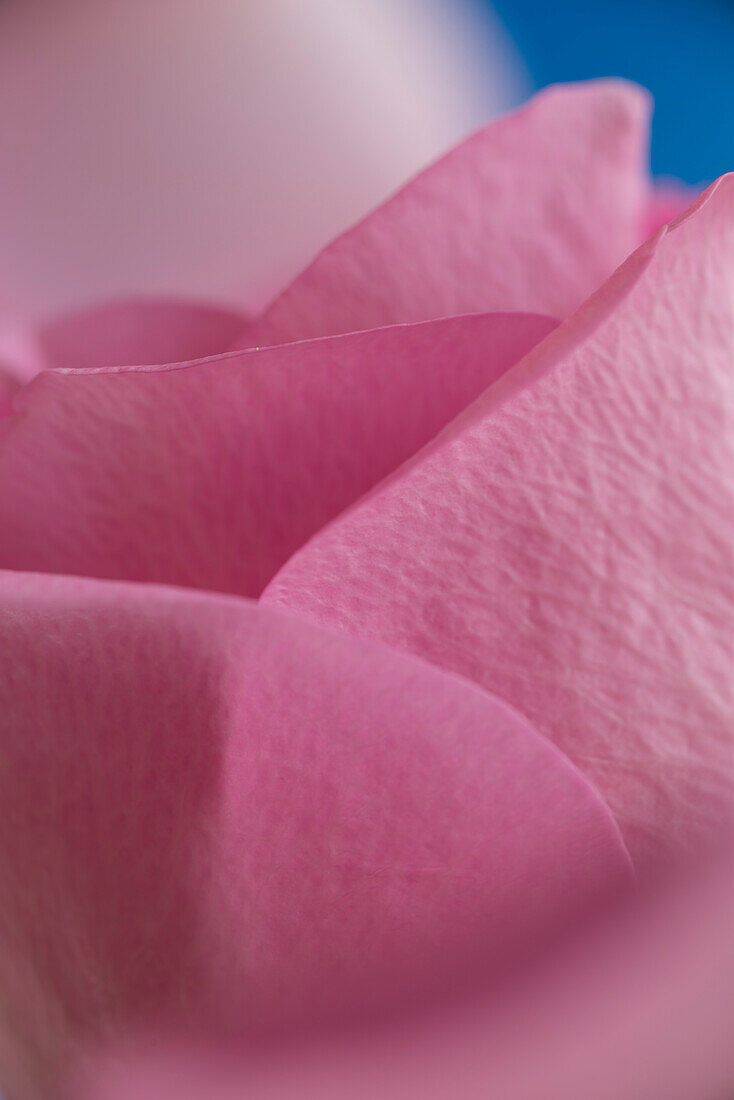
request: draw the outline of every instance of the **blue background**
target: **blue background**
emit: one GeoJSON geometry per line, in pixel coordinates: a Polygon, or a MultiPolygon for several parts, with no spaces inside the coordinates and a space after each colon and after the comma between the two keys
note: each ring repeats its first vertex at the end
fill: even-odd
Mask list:
{"type": "Polygon", "coordinates": [[[656,108],[653,130],[652,168],[656,174],[674,175],[690,183],[708,182],[734,167],[734,0],[524,0],[494,0],[493,6],[514,41],[536,88],[553,82],[603,76],[623,76],[643,84],[654,93],[656,108]]]}

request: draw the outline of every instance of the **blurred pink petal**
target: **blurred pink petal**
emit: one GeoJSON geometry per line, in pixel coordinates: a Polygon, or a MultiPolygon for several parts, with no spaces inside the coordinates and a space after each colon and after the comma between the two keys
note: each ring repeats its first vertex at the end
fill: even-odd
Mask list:
{"type": "Polygon", "coordinates": [[[57,318],[36,326],[5,329],[0,335],[0,420],[12,412],[13,397],[20,387],[44,369],[98,367],[111,365],[149,365],[172,362],[215,354],[225,350],[244,323],[243,315],[216,307],[192,302],[151,300],[111,303],[57,318]]]}
{"type": "Polygon", "coordinates": [[[4,365],[0,364],[0,419],[11,412],[11,406],[12,398],[19,388],[21,383],[17,378],[13,370],[4,365]]]}
{"type": "Polygon", "coordinates": [[[373,494],[314,538],[283,570],[264,595],[344,631],[383,640],[470,677],[519,708],[599,786],[638,861],[684,846],[731,817],[734,776],[734,405],[731,376],[734,341],[734,177],[725,177],[665,235],[643,247],[591,301],[489,390],[427,449],[373,494]]]}
{"type": "Polygon", "coordinates": [[[55,1072],[76,1045],[154,1020],[259,1030],[290,1021],[309,1026],[335,1011],[352,1016],[409,988],[417,996],[462,982],[466,965],[477,980],[498,972],[628,882],[628,859],[609,811],[585,780],[516,713],[475,686],[373,643],[333,636],[288,614],[244,601],[142,586],[7,573],[0,576],[0,801],[7,826],[0,834],[0,964],[9,1016],[2,1031],[7,1074],[55,1072]],[[4,959],[22,979],[13,988],[4,959]]]}
{"type": "Polygon", "coordinates": [[[545,90],[517,112],[490,124],[426,171],[364,221],[328,246],[307,270],[241,335],[238,346],[255,346],[476,311],[527,310],[564,318],[601,284],[639,242],[639,227],[648,192],[646,167],[649,101],[643,90],[620,81],[603,81],[545,90]]]}
{"type": "MultiPolygon", "coordinates": [[[[16,400],[18,416],[8,421],[0,445],[0,566],[11,568],[163,582],[256,595],[303,542],[418,449],[555,326],[549,319],[515,314],[465,317],[223,357],[175,369],[43,374],[16,400]]],[[[163,331],[153,341],[168,339],[163,331]]]]}
{"type": "Polygon", "coordinates": [[[644,240],[655,234],[659,229],[675,220],[690,206],[697,196],[696,189],[675,181],[664,181],[653,185],[646,213],[643,235],[644,240]]]}
{"type": "Polygon", "coordinates": [[[241,314],[203,303],[183,301],[143,299],[108,303],[86,310],[61,316],[5,338],[0,346],[8,358],[17,360],[20,373],[28,380],[41,369],[58,368],[64,369],[164,364],[214,355],[226,350],[236,332],[242,328],[244,320],[241,314]]]}
{"type": "Polygon", "coordinates": [[[0,318],[24,323],[97,300],[141,295],[208,295],[232,305],[261,306],[310,259],[316,250],[466,132],[524,97],[523,79],[510,41],[474,0],[173,0],[16,0],[0,3],[0,240],[0,318]]]}
{"type": "Polygon", "coordinates": [[[734,1010],[730,993],[734,979],[734,893],[730,857],[728,871],[686,877],[673,889],[667,888],[550,962],[532,979],[503,994],[431,1017],[348,1037],[336,1037],[239,1061],[225,1050],[147,1040],[88,1063],[74,1096],[91,1100],[300,1100],[305,1097],[332,1100],[488,1100],[721,1100],[734,1090],[734,1010]]]}

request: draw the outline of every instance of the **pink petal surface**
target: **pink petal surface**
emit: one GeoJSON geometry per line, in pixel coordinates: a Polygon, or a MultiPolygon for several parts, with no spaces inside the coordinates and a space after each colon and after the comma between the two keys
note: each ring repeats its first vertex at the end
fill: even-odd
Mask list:
{"type": "Polygon", "coordinates": [[[726,875],[720,869],[684,878],[560,954],[528,981],[495,995],[402,1025],[295,1047],[280,1047],[265,1056],[235,1059],[230,1051],[189,1043],[183,1046],[150,1037],[97,1059],[78,1075],[73,1096],[91,1100],[301,1100],[305,1097],[323,1100],[512,1100],[721,1100],[734,1090],[734,1011],[731,994],[734,977],[734,887],[729,853],[726,875]]]}
{"type": "Polygon", "coordinates": [[[20,385],[13,371],[7,367],[0,365],[0,419],[4,416],[9,415],[12,409],[12,400],[20,385]]]}
{"type": "Polygon", "coordinates": [[[488,125],[426,171],[364,221],[329,245],[306,271],[240,336],[237,346],[257,346],[475,311],[523,310],[564,317],[592,293],[637,244],[647,200],[648,95],[634,85],[612,80],[546,89],[518,111],[488,125]]]}
{"type": "Polygon", "coordinates": [[[690,206],[697,196],[696,189],[673,180],[655,183],[652,189],[646,211],[643,238],[646,239],[655,234],[659,229],[675,220],[690,206]]]}
{"type": "Polygon", "coordinates": [[[628,882],[628,859],[610,813],[582,776],[516,713],[471,684],[380,645],[334,636],[294,616],[245,601],[147,586],[4,572],[0,577],[0,801],[6,826],[0,834],[0,959],[5,993],[0,1020],[3,1081],[37,1073],[39,1093],[77,1043],[155,1018],[256,1029],[293,1020],[311,1024],[335,1009],[351,1015],[410,983],[417,993],[460,981],[466,963],[477,977],[492,975],[628,882]]]}
{"type": "Polygon", "coordinates": [[[60,316],[23,331],[4,334],[0,344],[5,357],[15,362],[17,373],[27,381],[42,369],[143,365],[151,365],[181,361],[217,354],[225,350],[245,322],[243,316],[233,311],[195,302],[154,299],[115,302],[60,316]]]}
{"type": "Polygon", "coordinates": [[[734,774],[734,391],[731,380],[734,339],[734,177],[726,177],[675,226],[641,249],[585,307],[489,390],[421,455],[297,554],[263,595],[347,632],[379,638],[466,675],[520,708],[593,779],[611,806],[638,861],[687,843],[731,815],[734,774]]]}
{"type": "Polygon", "coordinates": [[[319,528],[404,461],[555,326],[549,319],[520,315],[479,315],[228,356],[173,369],[43,374],[17,400],[18,416],[8,421],[0,445],[0,567],[163,582],[256,595],[294,551],[319,528]]]}

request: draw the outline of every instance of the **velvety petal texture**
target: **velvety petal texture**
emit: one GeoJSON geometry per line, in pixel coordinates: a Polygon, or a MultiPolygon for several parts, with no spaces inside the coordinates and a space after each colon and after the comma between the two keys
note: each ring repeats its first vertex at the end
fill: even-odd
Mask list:
{"type": "Polygon", "coordinates": [[[579,773],[514,711],[468,682],[373,643],[339,637],[284,612],[245,601],[145,586],[18,574],[0,575],[0,801],[6,826],[0,833],[0,965],[4,970],[3,1031],[17,1072],[29,1065],[42,1083],[79,1043],[155,1017],[252,1029],[361,1009],[410,985],[415,993],[457,982],[468,964],[473,975],[488,977],[628,882],[628,859],[609,811],[579,773]]]}
{"type": "Polygon", "coordinates": [[[541,317],[513,314],[463,317],[227,356],[173,368],[44,373],[16,399],[17,415],[6,421],[0,440],[0,567],[172,583],[255,596],[302,543],[430,440],[445,424],[554,328],[554,322],[541,317]]]}
{"type": "Polygon", "coordinates": [[[476,311],[520,310],[565,317],[596,289],[639,243],[648,198],[647,151],[650,105],[646,92],[622,81],[608,80],[546,89],[519,110],[488,125],[427,170],[365,220],[328,246],[307,270],[239,337],[237,346],[258,346],[476,311]]]}
{"type": "MultiPolygon", "coordinates": [[[[497,994],[498,980],[629,885],[633,860],[644,873],[734,821],[734,178],[721,180],[684,215],[682,190],[651,188],[645,167],[649,98],[631,84],[610,80],[550,89],[468,139],[332,245],[255,321],[213,306],[170,301],[113,303],[0,339],[0,867],[0,1081],[24,1100],[51,1099],[61,1071],[96,1041],[160,1026],[255,1038],[362,1018],[483,987],[497,994]]],[[[582,1008],[571,1076],[541,1062],[540,1087],[591,1100],[584,1071],[598,1054],[608,1068],[610,1100],[630,1095],[628,1068],[651,1053],[644,1029],[628,1025],[624,1059],[609,1048],[605,995],[587,1032],[582,1008]]],[[[706,955],[681,959],[686,977],[709,965],[722,924],[716,921],[706,955]]],[[[658,973],[644,1016],[665,1014],[666,988],[658,973]]],[[[446,1080],[420,1072],[417,1095],[446,1094],[446,1080]]],[[[483,1026],[475,1027],[469,1045],[487,1068],[483,1026]]]]}
{"type": "Polygon", "coordinates": [[[474,679],[521,709],[594,780],[613,810],[638,861],[687,843],[730,817],[734,787],[734,309],[734,177],[725,177],[676,224],[640,250],[589,303],[498,382],[413,462],[315,539],[289,563],[264,595],[345,631],[379,638],[474,679]]]}

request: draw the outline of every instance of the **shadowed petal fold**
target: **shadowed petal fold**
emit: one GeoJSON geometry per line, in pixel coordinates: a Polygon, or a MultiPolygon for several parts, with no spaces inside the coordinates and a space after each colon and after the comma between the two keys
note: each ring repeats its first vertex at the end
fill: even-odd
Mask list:
{"type": "Polygon", "coordinates": [[[79,1041],[157,1017],[255,1031],[296,1021],[309,1025],[335,1012],[350,1015],[411,989],[418,996],[463,980],[463,974],[492,976],[628,882],[628,860],[611,814],[581,775],[514,711],[471,684],[380,645],[336,636],[282,611],[235,599],[146,586],[4,573],[0,577],[0,798],[5,826],[0,833],[0,965],[5,995],[0,1016],[0,1051],[12,1071],[51,1069],[79,1041]]]}

